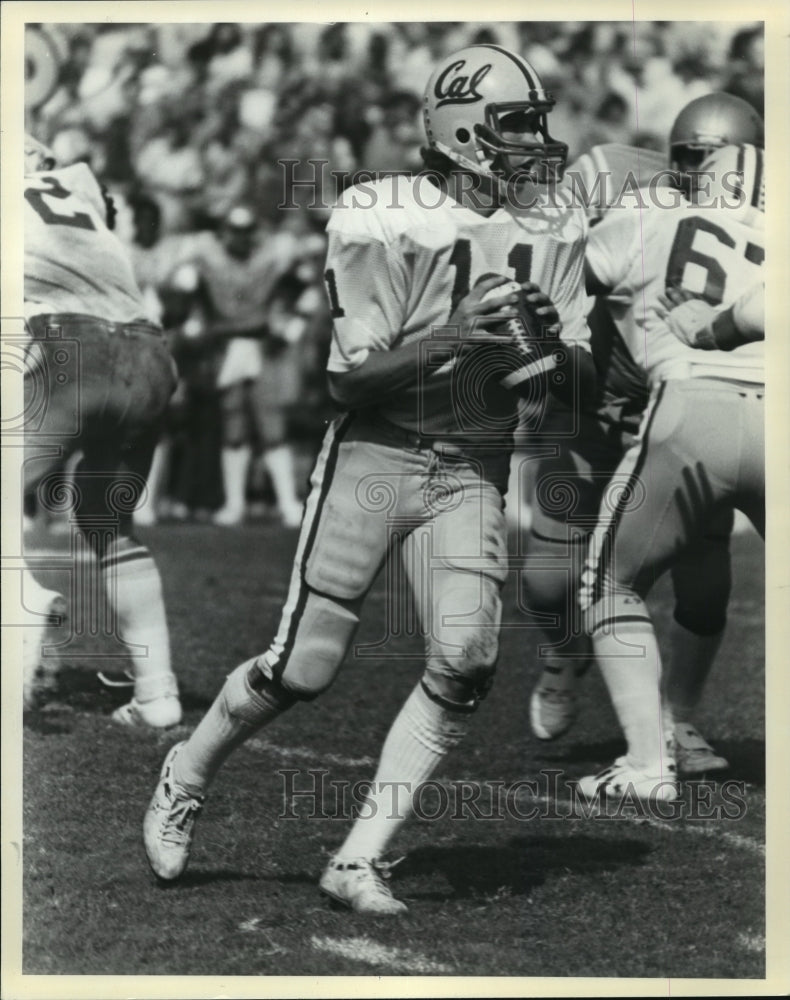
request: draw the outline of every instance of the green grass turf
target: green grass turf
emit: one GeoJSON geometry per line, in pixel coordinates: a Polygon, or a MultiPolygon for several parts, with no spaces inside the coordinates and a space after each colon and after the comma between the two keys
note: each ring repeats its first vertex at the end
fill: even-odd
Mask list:
{"type": "MultiPolygon", "coordinates": [[[[101,689],[94,671],[120,669],[123,659],[85,655],[113,649],[107,639],[80,638],[64,650],[60,689],[45,710],[27,713],[24,732],[24,972],[31,974],[314,975],[409,974],[420,960],[430,969],[465,976],[763,977],[764,971],[764,767],[762,544],[750,533],[733,540],[735,582],[728,631],[698,718],[702,729],[732,764],[731,778],[745,782],[746,813],[741,819],[684,819],[657,825],[631,819],[428,819],[407,824],[394,849],[407,857],[396,871],[392,886],[411,908],[406,919],[374,921],[328,907],[315,889],[323,864],[348,828],[341,818],[306,818],[304,803],[294,807],[301,818],[284,818],[282,769],[328,769],[331,780],[367,778],[389,724],[420,674],[419,640],[407,635],[392,638],[375,656],[350,658],[333,688],[313,704],[300,705],[231,757],[216,782],[199,825],[190,869],[180,884],[162,888],[149,872],[140,842],[140,824],[166,748],[190,732],[234,664],[267,646],[287,587],[295,533],[260,524],[235,531],[193,526],[158,527],[141,533],[158,556],[165,582],[176,667],[184,692],[185,724],[167,735],[124,731],[108,715],[127,693],[101,689]],[[328,952],[325,943],[356,938],[384,945],[396,959],[365,961],[328,952]]],[[[475,718],[469,739],[444,762],[439,778],[515,782],[549,768],[571,779],[596,769],[621,752],[621,737],[597,671],[586,676],[584,712],[572,732],[556,743],[542,744],[529,734],[527,699],[537,674],[534,629],[504,628],[497,684],[475,718]]],[[[381,580],[369,598],[358,643],[371,645],[383,636],[387,593],[381,580]]],[[[667,584],[660,582],[652,602],[660,629],[672,607],[667,584]]],[[[520,623],[513,578],[505,593],[505,623],[520,623]]],[[[42,580],[63,584],[54,571],[42,580]]],[[[331,789],[323,811],[333,811],[331,789]]]]}

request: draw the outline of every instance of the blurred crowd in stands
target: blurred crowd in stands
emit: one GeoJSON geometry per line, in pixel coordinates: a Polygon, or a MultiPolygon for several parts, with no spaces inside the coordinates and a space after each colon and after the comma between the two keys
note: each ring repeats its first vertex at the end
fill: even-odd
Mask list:
{"type": "Polygon", "coordinates": [[[148,504],[139,519],[198,517],[232,525],[269,500],[287,525],[297,521],[302,480],[332,406],[326,396],[323,373],[331,325],[322,287],[324,228],[336,189],[319,194],[299,185],[289,189],[282,161],[298,161],[297,178],[315,177],[307,161],[322,160],[348,182],[356,171],[420,169],[422,89],[437,59],[467,43],[494,42],[525,55],[558,101],[551,117],[551,134],[569,144],[571,159],[599,142],[624,142],[664,150],[671,122],[687,101],[716,89],[739,95],[763,112],[763,35],[761,25],[725,22],[430,23],[78,24],[40,26],[47,44],[29,47],[27,91],[46,85],[46,95],[28,108],[28,130],[52,147],[62,163],[86,160],[117,200],[117,233],[129,244],[151,316],[167,329],[182,375],[166,440],[156,457],[148,504]]]}

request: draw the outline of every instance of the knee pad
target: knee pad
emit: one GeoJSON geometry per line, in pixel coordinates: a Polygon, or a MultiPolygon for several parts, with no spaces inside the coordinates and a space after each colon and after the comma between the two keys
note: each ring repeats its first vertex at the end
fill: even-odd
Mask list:
{"type": "Polygon", "coordinates": [[[477,671],[475,675],[460,677],[432,671],[429,665],[421,682],[423,688],[430,698],[452,711],[463,713],[475,712],[480,703],[487,695],[493,685],[495,670],[495,666],[477,671]]]}
{"type": "Polygon", "coordinates": [[[498,627],[468,629],[469,637],[461,639],[461,645],[450,654],[443,654],[438,648],[430,651],[422,685],[428,694],[448,707],[458,711],[473,711],[486,696],[493,684],[499,650],[498,627]]]}
{"type": "Polygon", "coordinates": [[[303,602],[299,601],[293,611],[283,623],[274,644],[260,660],[261,669],[297,700],[312,700],[331,686],[345,657],[359,622],[359,602],[344,602],[325,594],[315,592],[303,584],[305,595],[303,602]]]}
{"type": "Polygon", "coordinates": [[[222,692],[228,714],[233,717],[249,725],[254,726],[271,717],[272,707],[283,711],[292,705],[295,699],[276,682],[267,676],[258,666],[261,657],[255,657],[237,667],[226,679],[222,692]]]}

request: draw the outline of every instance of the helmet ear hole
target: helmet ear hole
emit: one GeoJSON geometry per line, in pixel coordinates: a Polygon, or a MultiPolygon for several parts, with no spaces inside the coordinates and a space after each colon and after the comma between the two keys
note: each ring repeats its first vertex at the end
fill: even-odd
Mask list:
{"type": "Polygon", "coordinates": [[[469,130],[464,127],[459,127],[461,128],[456,129],[455,135],[458,142],[465,144],[470,141],[471,137],[469,130]]]}

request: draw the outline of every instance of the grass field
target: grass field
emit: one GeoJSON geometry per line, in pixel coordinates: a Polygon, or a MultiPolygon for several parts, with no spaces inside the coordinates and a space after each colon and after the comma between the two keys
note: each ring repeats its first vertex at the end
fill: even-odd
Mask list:
{"type": "MultiPolygon", "coordinates": [[[[264,523],[235,530],[193,526],[162,526],[139,532],[161,561],[186,724],[163,735],[121,730],[108,719],[111,709],[129,695],[100,687],[95,671],[122,667],[121,660],[86,655],[108,649],[108,639],[80,638],[65,648],[59,689],[44,710],[27,713],[24,729],[24,972],[30,974],[304,975],[377,975],[697,977],[762,977],[764,973],[764,817],[765,813],[763,547],[752,533],[733,537],[734,587],[727,634],[700,712],[700,728],[732,764],[730,775],[745,804],[738,819],[693,817],[665,821],[636,817],[564,817],[563,782],[607,764],[622,750],[618,729],[598,672],[587,675],[585,711],[571,734],[551,745],[533,739],[527,723],[528,696],[536,676],[536,631],[504,627],[497,684],[477,715],[470,738],[445,762],[435,792],[460,778],[489,794],[495,781],[510,783],[559,770],[558,790],[548,787],[539,800],[543,819],[428,818],[408,824],[395,848],[406,856],[393,877],[394,891],[410,905],[405,919],[373,921],[328,907],[315,887],[326,857],[342,840],[347,824],[331,815],[337,804],[329,785],[316,818],[309,818],[310,802],[300,799],[286,818],[283,768],[302,789],[324,768],[330,780],[370,778],[386,729],[420,674],[420,641],[406,634],[347,662],[338,683],[319,701],[298,707],[235,753],[219,776],[200,822],[189,872],[179,884],[161,888],[147,869],[140,838],[141,820],[167,747],[190,732],[234,664],[266,648],[286,589],[296,534],[264,523]]],[[[384,635],[385,585],[380,581],[369,599],[358,643],[371,646],[384,635]]],[[[684,803],[722,803],[722,787],[709,790],[684,783],[684,803]]],[[[513,579],[505,593],[505,626],[522,624],[513,579]]],[[[672,604],[662,583],[652,599],[660,628],[672,604]]],[[[64,587],[64,575],[53,570],[41,580],[64,587]]]]}

